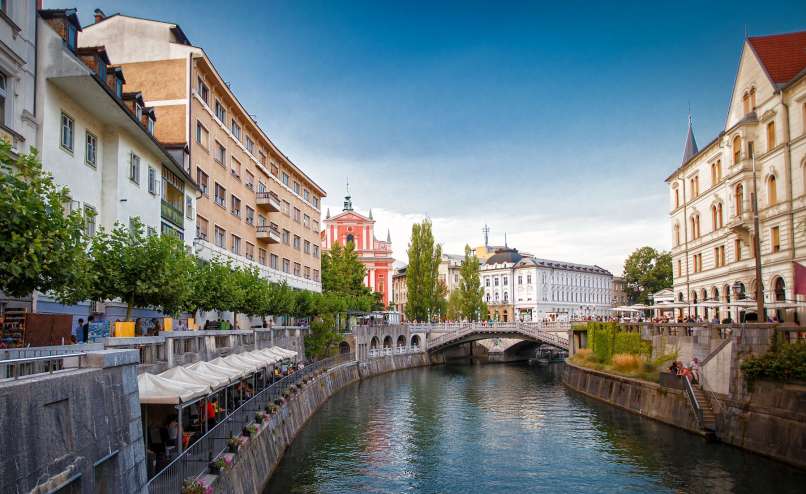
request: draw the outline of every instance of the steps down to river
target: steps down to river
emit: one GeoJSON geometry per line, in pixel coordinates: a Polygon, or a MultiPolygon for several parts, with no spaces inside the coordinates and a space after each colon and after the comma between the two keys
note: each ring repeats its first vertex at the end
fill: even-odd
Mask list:
{"type": "Polygon", "coordinates": [[[701,422],[701,427],[707,432],[714,432],[716,425],[716,416],[714,411],[706,394],[699,384],[692,384],[692,388],[693,394],[701,410],[702,421],[701,422]]]}

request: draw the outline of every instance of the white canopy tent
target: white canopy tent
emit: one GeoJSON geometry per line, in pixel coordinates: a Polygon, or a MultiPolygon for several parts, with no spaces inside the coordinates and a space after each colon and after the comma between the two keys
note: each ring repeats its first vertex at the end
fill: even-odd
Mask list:
{"type": "Polygon", "coordinates": [[[265,367],[265,363],[245,357],[240,354],[233,354],[223,358],[225,361],[234,366],[240,366],[245,369],[246,369],[251,373],[257,372],[261,368],[265,367]]]}
{"type": "Polygon", "coordinates": [[[213,391],[229,384],[229,378],[225,376],[209,374],[197,370],[193,370],[182,366],[176,366],[165,371],[159,374],[159,376],[176,381],[199,385],[206,385],[213,391]]]}
{"type": "Polygon", "coordinates": [[[289,356],[277,350],[280,347],[274,347],[272,348],[268,348],[260,350],[260,352],[275,359],[275,361],[280,361],[289,358],[289,356]]]}
{"type": "Polygon", "coordinates": [[[250,358],[258,359],[264,362],[268,365],[271,365],[281,360],[279,357],[273,354],[264,352],[260,350],[256,350],[249,353],[250,358]]]}
{"type": "Polygon", "coordinates": [[[254,372],[256,370],[257,366],[234,360],[230,357],[219,357],[209,362],[214,365],[237,370],[241,372],[243,377],[247,375],[254,372]]]}
{"type": "Polygon", "coordinates": [[[215,365],[210,362],[200,361],[186,366],[188,369],[199,372],[212,375],[225,377],[230,382],[235,382],[245,375],[244,371],[227,366],[221,366],[215,365]]]}
{"type": "Polygon", "coordinates": [[[176,405],[189,402],[205,396],[209,393],[209,386],[177,381],[156,375],[145,373],[138,376],[138,385],[140,404],[159,404],[176,405]]]}
{"type": "Polygon", "coordinates": [[[290,358],[296,357],[298,353],[295,351],[287,349],[278,346],[274,346],[269,349],[271,350],[279,353],[285,355],[285,357],[290,358]]]}

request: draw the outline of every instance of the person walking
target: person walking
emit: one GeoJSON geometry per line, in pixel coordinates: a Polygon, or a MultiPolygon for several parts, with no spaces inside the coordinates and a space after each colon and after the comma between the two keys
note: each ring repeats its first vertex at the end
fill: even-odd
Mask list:
{"type": "Polygon", "coordinates": [[[700,382],[700,364],[698,358],[694,357],[690,363],[689,367],[691,371],[693,377],[694,383],[699,384],[700,382]]]}
{"type": "Polygon", "coordinates": [[[88,318],[87,322],[82,326],[82,337],[81,341],[84,343],[88,343],[90,324],[94,323],[94,316],[90,315],[88,318]]]}
{"type": "Polygon", "coordinates": [[[73,337],[73,343],[78,343],[81,339],[82,341],[83,330],[84,321],[83,318],[79,318],[77,326],[73,329],[72,333],[73,337]]]}

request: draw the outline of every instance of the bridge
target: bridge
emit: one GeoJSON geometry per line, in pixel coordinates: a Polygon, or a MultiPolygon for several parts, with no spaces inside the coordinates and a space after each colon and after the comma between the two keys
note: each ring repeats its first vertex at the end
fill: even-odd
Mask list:
{"type": "Polygon", "coordinates": [[[496,338],[509,338],[549,345],[565,351],[569,350],[568,339],[568,331],[571,323],[513,322],[503,323],[470,322],[466,323],[438,324],[415,324],[409,325],[409,331],[416,333],[422,331],[426,332],[426,351],[435,352],[460,344],[480,340],[496,338]]]}

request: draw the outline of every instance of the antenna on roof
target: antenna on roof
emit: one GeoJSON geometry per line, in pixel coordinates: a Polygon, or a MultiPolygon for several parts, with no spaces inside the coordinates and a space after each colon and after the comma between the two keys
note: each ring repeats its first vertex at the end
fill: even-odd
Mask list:
{"type": "Polygon", "coordinates": [[[505,248],[508,248],[507,238],[507,234],[506,231],[504,235],[505,239],[505,248]]]}
{"type": "Polygon", "coordinates": [[[488,246],[488,235],[490,231],[490,229],[488,225],[486,223],[483,227],[482,231],[484,235],[484,245],[487,246],[488,246]]]}

